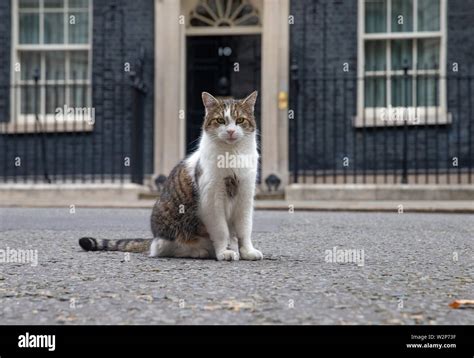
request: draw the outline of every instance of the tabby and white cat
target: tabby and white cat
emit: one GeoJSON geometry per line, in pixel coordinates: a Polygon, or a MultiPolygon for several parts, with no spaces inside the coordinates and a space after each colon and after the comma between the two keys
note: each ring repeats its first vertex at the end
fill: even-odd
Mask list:
{"type": "Polygon", "coordinates": [[[251,241],[253,208],[253,200],[257,175],[258,155],[256,139],[256,122],[254,112],[257,95],[256,91],[244,99],[218,99],[206,92],[201,93],[205,111],[205,117],[198,149],[174,168],[164,184],[159,199],[154,206],[151,217],[151,227],[154,239],[129,239],[117,240],[97,239],[86,237],[80,239],[79,244],[83,249],[92,251],[101,250],[139,252],[148,251],[151,257],[173,257],[214,258],[218,260],[260,260],[264,257],[259,250],[255,249],[251,241]]]}

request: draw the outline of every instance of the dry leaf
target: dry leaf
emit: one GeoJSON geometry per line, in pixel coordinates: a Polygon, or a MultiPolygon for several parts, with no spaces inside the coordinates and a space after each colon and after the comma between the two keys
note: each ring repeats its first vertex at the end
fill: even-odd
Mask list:
{"type": "Polygon", "coordinates": [[[213,311],[223,309],[238,312],[241,310],[249,310],[253,311],[255,308],[255,304],[252,302],[247,301],[245,302],[233,300],[225,300],[220,303],[209,305],[204,306],[204,310],[213,311]]]}
{"type": "Polygon", "coordinates": [[[152,303],[154,299],[153,298],[151,295],[141,294],[142,295],[137,295],[136,297],[141,300],[148,301],[146,302],[152,303]]]}
{"type": "Polygon", "coordinates": [[[450,307],[455,309],[460,308],[474,308],[474,300],[455,300],[449,304],[450,307]]]}
{"type": "Polygon", "coordinates": [[[253,302],[241,302],[233,300],[224,300],[226,301],[222,301],[222,303],[226,309],[228,309],[234,311],[240,311],[241,309],[254,310],[254,306],[253,302]]]}
{"type": "Polygon", "coordinates": [[[222,306],[218,305],[206,305],[205,307],[204,305],[204,310],[212,311],[222,309],[222,306]]]}
{"type": "Polygon", "coordinates": [[[77,316],[73,314],[66,315],[62,314],[57,317],[56,316],[56,321],[61,322],[73,322],[77,320],[77,316]]]}

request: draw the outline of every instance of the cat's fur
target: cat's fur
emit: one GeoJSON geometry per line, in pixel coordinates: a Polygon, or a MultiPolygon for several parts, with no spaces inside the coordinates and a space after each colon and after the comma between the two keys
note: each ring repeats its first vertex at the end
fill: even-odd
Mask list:
{"type": "Polygon", "coordinates": [[[160,198],[154,206],[151,217],[151,227],[154,239],[102,240],[90,238],[82,238],[79,243],[84,250],[148,251],[151,257],[174,257],[215,258],[219,260],[259,260],[263,258],[262,253],[254,248],[251,241],[253,206],[258,160],[256,137],[256,124],[254,109],[257,96],[257,91],[242,100],[230,99],[218,99],[203,91],[202,98],[205,109],[203,128],[198,149],[174,168],[162,187],[160,198]],[[245,165],[230,165],[222,167],[217,163],[225,155],[229,156],[250,158],[245,165]]]}

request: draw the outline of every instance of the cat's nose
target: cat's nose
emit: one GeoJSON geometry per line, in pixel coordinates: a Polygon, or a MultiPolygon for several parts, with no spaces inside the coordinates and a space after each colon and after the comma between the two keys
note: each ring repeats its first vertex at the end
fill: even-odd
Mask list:
{"type": "Polygon", "coordinates": [[[227,129],[227,132],[230,138],[232,138],[232,137],[235,132],[235,130],[233,129],[227,129]]]}

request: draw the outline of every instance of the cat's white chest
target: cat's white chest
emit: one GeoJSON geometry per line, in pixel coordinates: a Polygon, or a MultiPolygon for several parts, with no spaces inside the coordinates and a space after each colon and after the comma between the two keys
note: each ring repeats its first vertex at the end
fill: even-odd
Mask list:
{"type": "Polygon", "coordinates": [[[243,198],[253,197],[255,186],[257,168],[253,166],[241,168],[224,168],[217,166],[215,161],[205,160],[201,157],[200,162],[203,174],[199,181],[200,195],[201,201],[211,201],[217,205],[221,204],[226,220],[230,222],[235,213],[238,212],[243,204],[243,198]]]}
{"type": "Polygon", "coordinates": [[[200,174],[198,179],[200,216],[204,217],[209,214],[205,210],[213,210],[218,207],[220,211],[225,217],[229,224],[239,211],[248,211],[248,206],[252,204],[248,198],[253,198],[255,186],[258,164],[258,154],[254,137],[249,138],[234,148],[229,148],[215,143],[209,140],[204,133],[199,150],[192,155],[187,161],[188,167],[190,170],[190,175],[194,180],[197,167],[200,174]]]}
{"type": "Polygon", "coordinates": [[[253,196],[255,184],[255,176],[252,169],[236,169],[227,171],[226,176],[222,178],[223,185],[221,189],[224,193],[223,197],[224,199],[224,205],[226,217],[228,221],[234,216],[234,212],[241,209],[242,201],[243,197],[253,196]]]}

